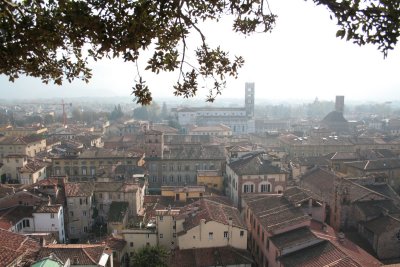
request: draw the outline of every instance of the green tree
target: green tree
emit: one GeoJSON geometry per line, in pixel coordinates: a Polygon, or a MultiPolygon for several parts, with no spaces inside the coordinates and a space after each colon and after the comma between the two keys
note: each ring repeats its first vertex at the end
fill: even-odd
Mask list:
{"type": "Polygon", "coordinates": [[[150,105],[138,107],[133,110],[133,116],[135,119],[142,120],[146,120],[155,122],[156,121],[160,121],[162,118],[162,114],[160,114],[160,107],[156,102],[152,102],[150,105]]]}
{"type": "Polygon", "coordinates": [[[50,114],[45,114],[43,120],[45,125],[49,125],[55,122],[55,120],[54,116],[50,114]]]}
{"type": "Polygon", "coordinates": [[[123,117],[124,114],[123,114],[120,104],[117,105],[119,106],[115,106],[113,111],[111,112],[109,117],[111,121],[112,120],[116,120],[122,117],[123,117]]]}
{"type": "Polygon", "coordinates": [[[168,254],[166,250],[162,247],[158,246],[145,246],[137,251],[131,259],[131,263],[132,262],[134,267],[162,267],[167,266],[167,260],[168,254]]]}
{"type": "Polygon", "coordinates": [[[76,121],[82,121],[83,116],[82,115],[82,110],[79,108],[76,107],[72,110],[71,114],[72,112],[72,119],[76,121]]]}
{"type": "Polygon", "coordinates": [[[162,106],[161,113],[161,118],[164,119],[168,118],[168,114],[169,114],[167,106],[165,102],[164,101],[162,106]]]}
{"type": "MultiPolygon", "coordinates": [[[[244,62],[243,57],[230,55],[220,47],[209,47],[206,36],[197,25],[202,21],[209,20],[217,22],[222,16],[229,15],[233,17],[233,30],[247,35],[256,32],[270,32],[275,25],[276,15],[269,10],[268,0],[134,0],[120,1],[114,0],[60,1],[0,0],[0,73],[9,77],[12,82],[21,75],[39,77],[44,83],[53,82],[60,85],[66,80],[70,82],[77,78],[88,82],[92,75],[88,63],[89,59],[98,60],[104,58],[122,57],[125,61],[136,63],[145,50],[152,49],[153,53],[147,61],[145,69],[154,73],[178,71],[179,75],[173,89],[176,96],[190,97],[196,94],[198,87],[198,78],[211,79],[213,85],[209,90],[208,101],[213,101],[224,87],[226,75],[236,77],[244,62]],[[188,62],[186,39],[194,32],[198,34],[201,40],[190,56],[195,62],[188,62]]],[[[379,1],[375,0],[312,0],[315,4],[326,6],[337,21],[339,28],[336,35],[361,45],[368,43],[376,45],[386,55],[396,45],[400,32],[400,1],[396,0],[379,1]]],[[[149,104],[152,100],[151,92],[140,72],[131,92],[139,104],[149,104]]]]}

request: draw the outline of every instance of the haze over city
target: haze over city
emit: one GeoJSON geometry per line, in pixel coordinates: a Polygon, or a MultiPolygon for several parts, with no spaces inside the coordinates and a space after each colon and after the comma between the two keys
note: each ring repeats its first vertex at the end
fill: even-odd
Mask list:
{"type": "MultiPolygon", "coordinates": [[[[285,1],[270,1],[271,10],[278,14],[277,24],[272,33],[251,35],[246,37],[232,32],[230,23],[226,18],[217,24],[208,23],[201,25],[211,45],[220,45],[232,55],[242,55],[245,60],[245,65],[239,72],[239,79],[228,78],[227,87],[217,99],[215,105],[220,105],[224,103],[223,99],[233,98],[243,99],[243,83],[248,82],[255,82],[257,89],[256,103],[266,100],[271,101],[299,101],[309,102],[316,99],[332,101],[336,95],[346,95],[346,101],[375,101],[379,102],[394,101],[399,98],[400,80],[397,76],[400,62],[400,52],[398,48],[390,52],[387,58],[373,46],[360,47],[336,37],[337,27],[334,20],[330,20],[328,11],[321,7],[317,7],[310,1],[289,0],[285,1]]],[[[11,84],[5,76],[0,76],[1,99],[89,97],[104,97],[121,96],[132,100],[131,89],[137,76],[134,65],[120,60],[103,60],[89,64],[93,69],[93,79],[87,84],[77,80],[70,84],[66,82],[61,86],[43,84],[39,79],[22,77],[11,84]]],[[[141,74],[150,86],[154,99],[174,97],[172,87],[178,77],[177,73],[154,75],[142,69],[141,74]]],[[[205,100],[206,90],[201,88],[194,100],[205,100]]],[[[198,41],[195,36],[188,45],[189,50],[196,48],[198,41]]],[[[139,66],[143,66],[147,58],[145,53],[139,66]]],[[[179,97],[174,101],[180,101],[179,97]]]]}

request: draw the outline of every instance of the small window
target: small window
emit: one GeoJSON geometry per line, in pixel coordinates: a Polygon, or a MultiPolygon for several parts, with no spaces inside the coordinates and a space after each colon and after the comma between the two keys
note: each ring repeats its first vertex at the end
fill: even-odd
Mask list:
{"type": "Polygon", "coordinates": [[[54,213],[51,213],[50,216],[50,218],[54,219],[55,215],[54,217],[54,213]]]}
{"type": "Polygon", "coordinates": [[[242,229],[240,232],[240,237],[243,237],[244,235],[244,231],[242,229]]]}
{"type": "Polygon", "coordinates": [[[228,231],[224,231],[224,239],[228,239],[228,231]]]}
{"type": "Polygon", "coordinates": [[[163,221],[163,216],[159,216],[159,220],[162,221],[163,221]]]}
{"type": "Polygon", "coordinates": [[[133,247],[134,245],[134,243],[132,242],[130,242],[130,247],[133,247]]]}
{"type": "Polygon", "coordinates": [[[163,234],[161,234],[159,235],[160,239],[163,238],[163,234]]]}
{"type": "Polygon", "coordinates": [[[213,238],[213,232],[209,232],[209,240],[212,240],[213,238]]]}

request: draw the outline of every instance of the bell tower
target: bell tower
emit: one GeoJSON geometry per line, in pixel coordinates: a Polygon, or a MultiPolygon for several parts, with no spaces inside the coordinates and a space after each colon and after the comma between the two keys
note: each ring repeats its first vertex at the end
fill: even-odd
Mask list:
{"type": "Polygon", "coordinates": [[[246,83],[245,84],[245,103],[246,115],[251,118],[254,117],[254,108],[255,90],[255,84],[253,83],[248,83],[250,82],[246,83]]]}

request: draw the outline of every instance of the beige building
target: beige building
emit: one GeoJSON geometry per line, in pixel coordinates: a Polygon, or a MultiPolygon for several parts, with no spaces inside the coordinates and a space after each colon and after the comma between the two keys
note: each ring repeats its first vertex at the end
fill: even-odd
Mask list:
{"type": "Polygon", "coordinates": [[[161,186],[174,186],[197,185],[197,177],[198,171],[205,170],[223,171],[226,159],[223,147],[219,145],[186,144],[181,144],[179,145],[170,145],[165,149],[162,159],[154,157],[146,158],[146,164],[149,174],[149,189],[160,190],[161,186]]]}
{"type": "Polygon", "coordinates": [[[158,244],[157,241],[157,231],[153,228],[143,228],[141,229],[125,229],[117,232],[124,238],[124,239],[127,243],[127,245],[126,250],[129,255],[129,256],[133,256],[134,254],[137,250],[146,246],[155,246],[158,244]]]}
{"type": "Polygon", "coordinates": [[[15,137],[12,136],[8,137],[4,137],[0,138],[0,158],[10,154],[21,154],[33,157],[40,151],[45,151],[46,147],[46,139],[39,136],[31,136],[15,137]]]}
{"type": "Polygon", "coordinates": [[[46,178],[47,178],[47,174],[46,171],[47,165],[44,163],[39,161],[33,160],[32,160],[19,169],[19,182],[22,184],[33,184],[37,182],[46,178]]]}
{"type": "Polygon", "coordinates": [[[321,156],[326,155],[330,153],[341,152],[356,152],[356,147],[348,138],[336,137],[338,136],[322,137],[313,136],[305,137],[299,137],[292,134],[284,135],[279,137],[280,145],[288,155],[290,157],[302,157],[321,156]]]}
{"type": "Polygon", "coordinates": [[[227,194],[233,202],[236,207],[240,207],[241,203],[241,198],[243,194],[266,193],[281,193],[285,190],[288,173],[272,163],[271,161],[264,159],[264,155],[260,153],[252,153],[244,156],[226,165],[227,189],[227,194]]]}
{"type": "Polygon", "coordinates": [[[205,192],[205,187],[203,186],[162,186],[161,189],[161,196],[166,197],[170,197],[174,199],[176,201],[185,202],[190,199],[197,199],[203,196],[205,192]]]}
{"type": "Polygon", "coordinates": [[[205,198],[186,206],[176,218],[177,244],[180,250],[196,248],[223,247],[228,246],[239,249],[246,249],[247,245],[247,230],[241,218],[238,210],[230,205],[227,205],[227,200],[223,198],[205,198]]]}
{"type": "Polygon", "coordinates": [[[52,158],[52,175],[61,176],[67,175],[68,176],[76,179],[87,178],[91,178],[99,174],[101,174],[106,170],[112,169],[112,167],[117,165],[138,166],[142,166],[144,163],[144,154],[135,152],[121,151],[111,149],[99,148],[93,148],[84,151],[80,154],[73,156],[61,156],[52,158]]]}
{"type": "Polygon", "coordinates": [[[98,212],[98,218],[95,219],[102,222],[107,221],[111,203],[114,201],[119,202],[127,202],[129,206],[128,213],[132,216],[137,214],[143,206],[143,201],[145,190],[145,186],[138,183],[131,183],[115,181],[111,181],[107,182],[94,182],[94,203],[96,208],[98,212]]]}
{"type": "Polygon", "coordinates": [[[67,225],[66,229],[68,236],[70,240],[78,240],[87,236],[91,228],[93,220],[92,218],[93,212],[93,204],[94,183],[90,182],[85,182],[73,183],[65,183],[65,194],[67,203],[66,214],[66,219],[67,225]]]}
{"type": "Polygon", "coordinates": [[[224,178],[220,171],[208,170],[204,170],[202,171],[198,171],[197,178],[197,184],[203,186],[222,192],[224,190],[224,186],[223,181],[224,183],[224,178]]]}
{"type": "Polygon", "coordinates": [[[232,130],[228,126],[221,124],[217,125],[203,126],[195,126],[189,129],[188,132],[189,135],[207,135],[223,137],[232,136],[232,130]]]}
{"type": "Polygon", "coordinates": [[[1,133],[5,136],[21,137],[23,136],[36,135],[43,134],[47,132],[47,128],[40,125],[36,126],[24,127],[17,127],[9,126],[1,130],[1,133]]]}
{"type": "Polygon", "coordinates": [[[43,179],[47,177],[46,169],[47,165],[43,162],[29,159],[26,155],[20,154],[9,154],[3,158],[3,172],[5,175],[5,180],[10,181],[17,182],[23,184],[32,184],[43,179]]]}
{"type": "Polygon", "coordinates": [[[156,210],[155,214],[156,216],[157,238],[157,244],[162,246],[168,249],[176,247],[177,241],[177,226],[176,219],[180,212],[180,209],[165,209],[161,210],[156,210]]]}

